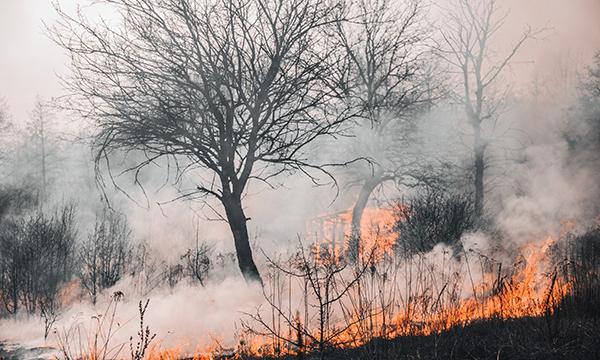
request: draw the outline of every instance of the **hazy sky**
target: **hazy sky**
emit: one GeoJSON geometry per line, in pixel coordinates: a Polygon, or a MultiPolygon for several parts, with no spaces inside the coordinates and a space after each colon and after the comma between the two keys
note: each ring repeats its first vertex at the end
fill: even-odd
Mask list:
{"type": "MultiPolygon", "coordinates": [[[[27,118],[36,94],[48,98],[60,94],[60,88],[55,73],[65,71],[66,57],[46,36],[42,21],[52,22],[55,15],[50,0],[0,0],[0,95],[8,104],[14,120],[20,122],[27,118]]],[[[585,62],[600,46],[600,0],[499,0],[500,4],[511,11],[510,23],[506,30],[507,41],[517,36],[525,24],[530,24],[534,27],[548,26],[553,27],[546,40],[529,44],[526,50],[521,54],[520,59],[528,61],[529,65],[524,65],[521,70],[529,75],[536,70],[542,76],[555,76],[560,63],[576,61],[585,62]]],[[[63,7],[70,8],[76,3],[88,3],[80,0],[59,0],[63,7]]],[[[530,81],[532,76],[520,76],[521,81],[530,81]]]]}

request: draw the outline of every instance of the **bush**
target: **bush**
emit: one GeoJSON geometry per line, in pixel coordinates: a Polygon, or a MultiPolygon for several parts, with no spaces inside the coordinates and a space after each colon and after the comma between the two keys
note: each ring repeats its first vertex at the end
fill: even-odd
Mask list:
{"type": "Polygon", "coordinates": [[[397,253],[407,256],[417,253],[429,252],[436,244],[443,243],[453,246],[458,245],[459,241],[464,233],[474,228],[475,220],[473,206],[470,197],[460,194],[452,194],[444,193],[438,190],[428,189],[408,199],[397,204],[395,212],[396,218],[395,229],[398,233],[396,244],[397,253]]]}
{"type": "Polygon", "coordinates": [[[0,188],[0,221],[11,215],[22,215],[24,211],[30,210],[37,205],[37,200],[33,194],[33,190],[25,187],[4,186],[0,188]]]}
{"type": "Polygon", "coordinates": [[[73,271],[73,255],[75,240],[74,208],[66,205],[51,216],[38,212],[31,216],[4,221],[0,227],[0,300],[6,312],[16,314],[21,306],[29,313],[34,314],[39,310],[45,312],[48,316],[49,307],[54,304],[59,291],[62,285],[71,279],[73,271]]]}
{"type": "Polygon", "coordinates": [[[562,310],[579,312],[585,315],[600,318],[600,227],[596,227],[583,234],[569,238],[563,243],[562,256],[560,251],[555,252],[559,258],[558,260],[566,259],[566,261],[562,261],[562,275],[569,283],[572,287],[569,295],[563,301],[561,305],[562,310]]]}
{"type": "Polygon", "coordinates": [[[187,276],[196,281],[202,286],[204,287],[210,270],[212,266],[211,257],[213,253],[213,247],[205,242],[197,242],[195,248],[190,248],[181,256],[181,260],[184,262],[184,266],[187,276]]]}

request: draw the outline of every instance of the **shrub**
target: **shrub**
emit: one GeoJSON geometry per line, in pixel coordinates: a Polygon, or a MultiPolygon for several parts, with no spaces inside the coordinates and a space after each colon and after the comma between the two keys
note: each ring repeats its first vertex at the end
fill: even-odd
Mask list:
{"type": "Polygon", "coordinates": [[[409,256],[416,253],[429,252],[436,244],[443,243],[454,246],[458,244],[463,234],[473,228],[475,223],[473,205],[469,197],[461,194],[454,194],[444,193],[438,190],[428,189],[408,199],[397,204],[395,212],[396,218],[395,229],[398,233],[396,248],[399,254],[409,256]]]}
{"type": "Polygon", "coordinates": [[[213,247],[205,242],[197,242],[195,248],[190,248],[181,256],[187,275],[195,281],[198,281],[201,286],[204,286],[210,270],[212,266],[211,257],[213,253],[213,247]]]}
{"type": "Polygon", "coordinates": [[[24,218],[17,218],[4,221],[0,227],[0,300],[6,312],[14,314],[22,307],[29,313],[33,314],[40,310],[49,315],[50,306],[54,308],[55,302],[61,287],[64,283],[70,280],[73,273],[73,256],[75,240],[74,210],[73,206],[65,206],[51,216],[39,212],[24,218]]]}
{"type": "Polygon", "coordinates": [[[581,235],[570,237],[563,243],[562,256],[560,251],[556,252],[560,260],[564,259],[562,268],[563,276],[571,284],[570,295],[563,300],[561,309],[564,310],[579,312],[587,316],[600,317],[600,227],[595,227],[581,235]]]}

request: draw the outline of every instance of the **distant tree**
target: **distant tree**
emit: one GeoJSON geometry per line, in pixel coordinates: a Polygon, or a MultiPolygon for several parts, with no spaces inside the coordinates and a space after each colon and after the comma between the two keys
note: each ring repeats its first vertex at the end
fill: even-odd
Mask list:
{"type": "Polygon", "coordinates": [[[206,243],[197,241],[195,247],[187,250],[181,257],[184,263],[183,265],[188,276],[199,282],[201,286],[205,286],[205,282],[208,276],[208,274],[212,266],[211,260],[211,256],[213,252],[213,248],[206,243]]]}
{"type": "Polygon", "coordinates": [[[0,120],[2,121],[6,119],[7,115],[6,109],[6,105],[3,99],[0,98],[0,120]]]}
{"type": "Polygon", "coordinates": [[[307,162],[305,149],[318,138],[338,133],[347,113],[338,109],[337,95],[331,88],[336,51],[328,34],[328,27],[336,22],[339,6],[334,2],[314,0],[216,0],[207,2],[198,0],[119,0],[107,2],[120,12],[122,26],[115,27],[103,22],[91,24],[83,15],[72,17],[57,8],[63,21],[53,29],[55,40],[70,54],[72,74],[66,82],[75,95],[72,106],[86,117],[94,119],[100,130],[97,139],[99,165],[118,149],[139,150],[148,157],[131,169],[137,174],[144,167],[162,158],[176,158],[178,176],[192,169],[201,169],[210,175],[205,179],[197,177],[197,187],[183,196],[194,198],[212,196],[222,205],[234,239],[239,268],[246,280],[261,280],[250,248],[246,215],[242,200],[250,180],[267,182],[279,174],[299,170],[305,173],[323,167],[307,162]]]}
{"type": "Polygon", "coordinates": [[[19,226],[18,220],[35,205],[34,197],[30,192],[25,189],[9,186],[0,187],[0,293],[1,313],[8,313],[13,314],[18,311],[20,302],[19,299],[21,288],[23,273],[21,271],[21,248],[22,230],[19,226]]]}
{"type": "Polygon", "coordinates": [[[129,271],[135,283],[140,296],[146,296],[154,289],[162,285],[164,278],[162,265],[165,263],[159,259],[159,254],[152,250],[145,241],[141,241],[133,248],[132,262],[129,271]]]}
{"type": "Polygon", "coordinates": [[[4,160],[6,156],[6,151],[7,151],[5,143],[10,132],[12,127],[8,106],[5,101],[1,96],[0,98],[0,160],[4,160]]]}
{"type": "Polygon", "coordinates": [[[6,166],[9,181],[20,186],[25,186],[34,190],[32,194],[37,198],[37,205],[43,208],[47,203],[51,190],[50,188],[60,167],[60,145],[56,131],[54,113],[50,104],[44,101],[41,97],[37,96],[24,128],[17,131],[12,132],[11,151],[7,156],[6,166]]]}
{"type": "Polygon", "coordinates": [[[60,289],[64,283],[70,280],[73,274],[73,256],[76,236],[74,218],[74,207],[66,206],[58,210],[56,214],[49,216],[38,211],[33,214],[6,220],[0,225],[0,299],[7,313],[15,314],[22,308],[31,314],[43,311],[42,316],[50,316],[50,306],[56,311],[57,299],[60,289]]]}
{"type": "Polygon", "coordinates": [[[164,279],[166,283],[170,288],[174,288],[184,276],[184,265],[179,263],[173,264],[165,264],[163,273],[164,275],[164,279]]]}
{"type": "Polygon", "coordinates": [[[485,190],[484,185],[484,175],[486,167],[486,150],[493,137],[493,130],[499,118],[499,113],[508,89],[499,88],[498,80],[527,40],[531,39],[539,33],[527,27],[506,54],[500,56],[492,44],[506,24],[508,14],[500,9],[497,0],[459,0],[458,3],[452,2],[452,9],[444,9],[445,15],[441,29],[441,39],[437,53],[449,66],[452,72],[456,74],[459,85],[454,95],[464,107],[469,126],[472,130],[474,171],[473,179],[475,215],[479,218],[483,214],[485,190]]]}
{"type": "Polygon", "coordinates": [[[0,237],[0,300],[3,305],[3,312],[10,314],[15,314],[19,311],[20,305],[20,296],[24,281],[24,273],[21,268],[22,264],[22,256],[20,240],[20,228],[13,222],[3,222],[0,237]]]}
{"type": "Polygon", "coordinates": [[[93,304],[97,302],[97,297],[102,290],[112,287],[121,279],[132,259],[131,231],[125,217],[108,209],[104,209],[101,214],[97,216],[93,230],[83,242],[79,250],[79,276],[82,286],[89,294],[93,304]]]}
{"type": "Polygon", "coordinates": [[[0,124],[2,124],[3,125],[8,123],[9,118],[8,107],[6,104],[5,100],[2,98],[0,98],[0,124]]]}
{"type": "MultiPolygon", "coordinates": [[[[600,131],[600,52],[595,55],[592,63],[583,74],[578,91],[579,93],[574,105],[566,113],[566,121],[563,134],[568,146],[568,151],[565,166],[569,171],[579,172],[586,171],[587,176],[596,177],[600,175],[600,131]]],[[[586,197],[589,201],[584,205],[587,214],[594,218],[600,209],[599,201],[600,197],[600,188],[591,185],[586,191],[586,197]]]]}
{"type": "Polygon", "coordinates": [[[571,150],[574,155],[585,154],[593,155],[586,160],[597,162],[597,155],[600,150],[600,52],[595,55],[593,64],[587,70],[582,80],[579,88],[580,93],[575,106],[570,113],[565,134],[571,150]]]}
{"type": "Polygon", "coordinates": [[[0,225],[5,218],[5,217],[21,215],[32,209],[37,204],[35,195],[33,190],[27,187],[22,187],[11,185],[8,185],[0,187],[0,225]]]}
{"type": "Polygon", "coordinates": [[[352,142],[352,151],[373,161],[364,167],[352,166],[351,183],[361,188],[352,210],[350,249],[352,254],[358,252],[362,214],[374,190],[384,183],[391,181],[404,184],[414,184],[423,180],[420,166],[425,163],[407,148],[416,141],[414,135],[419,112],[432,102],[436,86],[427,72],[426,24],[421,3],[412,0],[400,5],[390,0],[359,0],[348,7],[347,21],[337,22],[337,36],[347,56],[347,62],[343,68],[345,75],[340,90],[348,101],[362,111],[358,121],[356,140],[352,142]]]}
{"type": "Polygon", "coordinates": [[[39,177],[38,184],[40,203],[44,203],[48,194],[48,176],[49,144],[49,125],[51,113],[48,107],[41,98],[37,96],[32,110],[30,116],[30,121],[27,129],[30,140],[32,140],[34,148],[34,159],[39,170],[39,177]]]}
{"type": "Polygon", "coordinates": [[[41,304],[47,305],[55,300],[61,287],[65,282],[70,280],[73,273],[73,263],[76,235],[75,229],[74,206],[65,206],[52,216],[46,215],[39,211],[34,215],[27,218],[21,226],[24,230],[23,240],[21,244],[22,258],[22,270],[25,275],[25,281],[22,293],[22,302],[31,314],[37,312],[41,304]]]}

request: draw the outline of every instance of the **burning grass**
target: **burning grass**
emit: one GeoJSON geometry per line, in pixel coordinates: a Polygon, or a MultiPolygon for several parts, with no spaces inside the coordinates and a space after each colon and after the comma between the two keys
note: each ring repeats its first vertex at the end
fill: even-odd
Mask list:
{"type": "Polygon", "coordinates": [[[306,300],[299,307],[305,309],[304,316],[296,315],[296,324],[291,326],[290,334],[301,333],[294,340],[275,330],[281,328],[282,324],[294,324],[292,317],[281,314],[279,295],[272,294],[269,302],[277,314],[271,317],[271,324],[259,315],[254,316],[269,331],[259,333],[264,336],[271,332],[276,341],[271,346],[273,352],[286,346],[281,341],[294,346],[286,350],[296,353],[300,343],[307,349],[330,347],[359,347],[376,338],[390,339],[400,336],[409,336],[438,334],[458,326],[465,326],[480,320],[540,317],[553,312],[555,307],[570,291],[570,284],[558,278],[556,271],[552,274],[547,273],[548,250],[554,242],[551,237],[533,244],[529,244],[513,267],[514,273],[508,276],[499,265],[495,273],[484,272],[486,267],[493,268],[488,259],[465,252],[462,260],[457,260],[441,249],[440,254],[447,267],[440,267],[434,258],[420,257],[402,260],[386,257],[362,264],[340,265],[338,258],[327,259],[322,252],[315,252],[315,262],[303,260],[298,268],[313,269],[304,273],[302,278],[308,278],[309,288],[299,297],[306,300]],[[310,310],[314,308],[317,315],[315,324],[310,310]],[[347,270],[346,276],[337,276],[347,270]],[[475,271],[481,272],[475,280],[475,271]],[[297,338],[306,337],[304,343],[297,338]],[[331,266],[328,261],[337,265],[331,266]],[[311,302],[311,298],[319,300],[311,302]]]}
{"type": "MultiPolygon", "coordinates": [[[[597,329],[597,323],[564,318],[578,292],[576,288],[582,279],[581,260],[573,258],[572,253],[556,256],[557,252],[564,240],[548,236],[528,242],[516,250],[511,258],[493,259],[494,249],[482,247],[475,242],[465,243],[460,250],[439,244],[433,251],[408,257],[399,256],[393,246],[393,224],[380,221],[393,216],[380,217],[380,210],[372,213],[379,221],[364,222],[363,234],[369,234],[361,244],[361,256],[357,262],[351,263],[344,258],[345,245],[332,236],[309,246],[300,245],[297,252],[284,261],[269,260],[270,268],[265,287],[266,306],[246,316],[244,339],[237,347],[226,352],[218,347],[199,352],[194,356],[216,358],[294,357],[369,358],[375,355],[382,358],[506,358],[523,358],[572,353],[577,349],[573,339],[589,348],[585,351],[600,351],[589,339],[592,329],[597,329]],[[406,351],[407,345],[426,348],[416,351],[406,351]],[[527,351],[518,351],[526,349],[528,336],[535,336],[527,351]],[[481,338],[482,345],[466,339],[481,338]],[[579,275],[568,269],[578,269],[579,275]]],[[[347,214],[341,214],[338,224],[330,219],[326,226],[334,235],[340,225],[348,224],[347,214]]],[[[587,264],[586,278],[598,276],[599,263],[587,264]]]]}
{"type": "Polygon", "coordinates": [[[265,279],[263,306],[243,316],[235,345],[218,342],[189,351],[190,345],[163,346],[144,323],[145,306],[140,303],[140,327],[136,337],[130,337],[130,344],[113,344],[111,337],[118,298],[113,301],[104,315],[96,320],[96,332],[82,339],[79,327],[58,335],[64,359],[91,359],[128,358],[127,349],[131,350],[131,359],[140,360],[279,358],[291,357],[330,358],[475,358],[533,358],[576,353],[578,347],[585,347],[581,355],[600,350],[590,339],[598,328],[598,321],[579,320],[591,313],[597,320],[600,259],[598,249],[600,232],[595,230],[578,237],[567,233],[558,238],[547,236],[527,242],[507,256],[508,251],[485,244],[485,236],[464,237],[461,247],[438,244],[430,251],[404,256],[394,245],[395,233],[393,209],[365,212],[359,258],[353,262],[345,256],[347,239],[332,236],[341,231],[347,235],[349,228],[348,213],[338,214],[339,221],[331,218],[323,223],[322,238],[309,245],[299,244],[297,251],[286,257],[269,259],[265,279]]]}
{"type": "MultiPolygon", "coordinates": [[[[262,317],[255,314],[244,339],[237,348],[226,351],[217,346],[198,352],[189,359],[244,358],[311,358],[354,359],[373,358],[405,359],[470,358],[478,359],[497,358],[563,358],[569,354],[589,354],[600,350],[592,340],[594,331],[598,330],[597,321],[581,321],[565,316],[564,302],[573,294],[573,285],[560,279],[559,272],[548,274],[543,272],[548,253],[533,251],[534,246],[530,244],[531,255],[520,260],[512,277],[486,276],[469,297],[459,294],[456,274],[445,278],[444,285],[434,291],[423,291],[427,285],[418,282],[433,281],[431,274],[422,277],[426,265],[413,270],[413,284],[402,283],[412,288],[410,294],[402,293],[392,279],[384,280],[377,273],[379,269],[370,267],[356,279],[355,285],[320,283],[322,291],[318,296],[309,289],[303,291],[306,299],[289,308],[283,305],[288,299],[280,294],[267,293],[270,306],[262,317]],[[309,301],[319,296],[324,296],[322,303],[309,301]],[[328,298],[325,290],[329,287],[333,294],[328,298]],[[347,293],[341,293],[343,287],[348,288],[347,293]],[[256,320],[264,326],[259,330],[256,320]],[[452,285],[447,279],[456,279],[452,285]]],[[[176,352],[150,358],[154,359],[168,359],[187,358],[176,352]]],[[[546,252],[552,247],[554,240],[547,238],[537,244],[546,252]]],[[[330,272],[321,277],[313,273],[313,282],[330,277],[330,272]]],[[[269,281],[273,284],[279,280],[270,277],[269,281]]]]}

